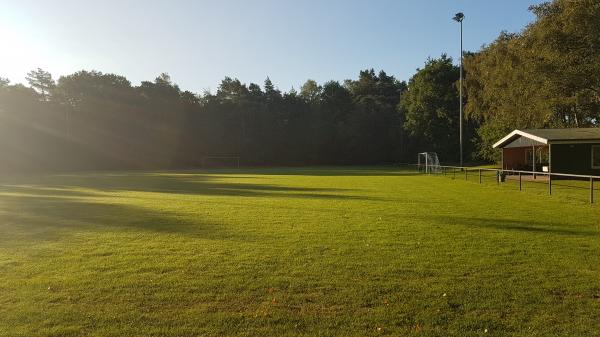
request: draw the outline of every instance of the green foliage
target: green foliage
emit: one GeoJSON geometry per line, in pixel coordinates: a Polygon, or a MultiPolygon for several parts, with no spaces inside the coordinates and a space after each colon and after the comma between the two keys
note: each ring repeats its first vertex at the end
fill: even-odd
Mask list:
{"type": "Polygon", "coordinates": [[[469,99],[466,110],[470,117],[482,121],[484,126],[478,132],[480,139],[479,156],[488,159],[496,159],[498,154],[490,149],[498,136],[517,128],[570,127],[587,127],[597,125],[600,115],[600,9],[600,3],[593,0],[572,1],[556,0],[537,6],[532,6],[531,10],[537,15],[537,20],[518,34],[501,34],[497,40],[477,53],[466,58],[465,67],[468,75],[466,87],[469,99]]]}
{"type": "Polygon", "coordinates": [[[396,110],[402,94],[406,87],[406,83],[397,81],[393,76],[388,76],[383,70],[376,75],[374,69],[359,72],[359,79],[355,81],[347,80],[345,84],[352,96],[355,109],[354,113],[347,115],[346,126],[342,131],[347,138],[345,143],[348,144],[348,155],[360,158],[363,163],[377,163],[376,154],[383,153],[389,158],[400,157],[397,152],[402,150],[403,137],[401,119],[396,110]]]}
{"type": "Polygon", "coordinates": [[[11,141],[0,148],[1,154],[6,160],[0,163],[0,170],[57,170],[127,168],[175,168],[201,165],[203,156],[220,155],[240,156],[245,165],[300,164],[350,164],[396,162],[408,151],[401,149],[399,138],[401,124],[395,108],[406,85],[381,72],[378,76],[372,70],[362,72],[358,81],[347,81],[346,86],[336,82],[328,82],[321,86],[309,80],[298,94],[293,91],[282,93],[267,77],[263,88],[253,83],[247,85],[236,79],[225,77],[214,94],[208,93],[198,96],[190,92],[182,92],[165,72],[152,81],[144,81],[136,88],[123,76],[95,71],[82,71],[60,78],[56,85],[44,87],[45,100],[36,91],[6,84],[2,94],[5,98],[0,104],[0,117],[7,121],[0,125],[0,133],[11,134],[11,141]]]}
{"type": "Polygon", "coordinates": [[[456,151],[459,145],[459,94],[456,84],[459,79],[459,68],[452,63],[452,59],[443,54],[439,59],[429,59],[426,63],[424,68],[418,70],[408,83],[408,90],[403,94],[399,109],[405,120],[404,127],[415,142],[419,151],[437,151],[442,160],[457,160],[456,151]]]}
{"type": "Polygon", "coordinates": [[[321,93],[322,87],[318,85],[318,84],[315,80],[309,79],[302,85],[300,93],[300,96],[309,102],[313,102],[318,99],[321,93]]]}
{"type": "MultiPolygon", "coordinates": [[[[306,168],[298,169],[272,169],[158,172],[116,172],[18,177],[0,176],[0,336],[371,336],[595,336],[600,318],[600,231],[598,227],[600,207],[572,200],[572,195],[538,196],[518,191],[518,187],[498,188],[492,177],[483,185],[440,177],[425,176],[389,168],[306,168]]],[[[576,188],[573,196],[586,195],[576,188]]]]}

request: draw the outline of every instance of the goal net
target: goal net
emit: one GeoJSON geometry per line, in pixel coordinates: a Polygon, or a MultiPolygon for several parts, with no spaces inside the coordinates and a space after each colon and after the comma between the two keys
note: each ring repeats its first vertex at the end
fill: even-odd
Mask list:
{"type": "Polygon", "coordinates": [[[240,168],[240,156],[206,156],[202,158],[202,166],[212,168],[240,168]]]}
{"type": "Polygon", "coordinates": [[[420,172],[429,173],[441,173],[441,168],[440,163],[436,152],[423,152],[418,154],[418,168],[420,172]]]}

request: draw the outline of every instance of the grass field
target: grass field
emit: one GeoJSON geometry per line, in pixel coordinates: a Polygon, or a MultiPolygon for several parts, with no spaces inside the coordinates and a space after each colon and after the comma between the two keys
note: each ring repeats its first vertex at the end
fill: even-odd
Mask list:
{"type": "Polygon", "coordinates": [[[392,168],[304,168],[300,169],[245,169],[234,171],[163,172],[126,172],[7,177],[0,177],[0,336],[508,336],[600,336],[600,205],[589,205],[583,200],[525,192],[490,184],[421,175],[392,168]]]}

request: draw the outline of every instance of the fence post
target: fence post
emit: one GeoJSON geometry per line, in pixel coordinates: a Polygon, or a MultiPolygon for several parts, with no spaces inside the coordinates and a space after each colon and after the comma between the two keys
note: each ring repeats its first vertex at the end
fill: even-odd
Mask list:
{"type": "Polygon", "coordinates": [[[464,171],[465,169],[465,180],[468,180],[468,169],[465,168],[464,171]]]}
{"type": "Polygon", "coordinates": [[[590,177],[590,203],[593,204],[594,202],[594,178],[592,177],[590,177]]]}
{"type": "Polygon", "coordinates": [[[522,174],[523,173],[519,172],[519,191],[522,191],[522,174]]]}
{"type": "Polygon", "coordinates": [[[479,169],[479,182],[481,185],[482,181],[482,171],[483,170],[479,169]]]}
{"type": "Polygon", "coordinates": [[[496,182],[497,180],[497,184],[499,187],[500,183],[501,175],[499,169],[497,172],[496,182]]]}
{"type": "Polygon", "coordinates": [[[552,195],[552,177],[549,173],[548,178],[548,187],[549,195],[552,195]]]}

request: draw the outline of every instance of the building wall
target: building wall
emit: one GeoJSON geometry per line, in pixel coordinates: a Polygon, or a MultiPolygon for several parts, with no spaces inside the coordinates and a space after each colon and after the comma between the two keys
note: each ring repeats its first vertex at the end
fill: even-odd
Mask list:
{"type": "Polygon", "coordinates": [[[526,148],[522,147],[517,148],[517,147],[511,148],[503,148],[503,169],[512,170],[521,170],[525,169],[524,164],[525,166],[526,160],[526,148]]]}
{"type": "Polygon", "coordinates": [[[521,136],[519,136],[509,143],[505,145],[504,144],[504,148],[517,148],[521,147],[542,146],[546,146],[546,144],[521,136]]]}
{"type": "Polygon", "coordinates": [[[591,156],[591,146],[594,144],[551,144],[551,168],[553,173],[565,173],[591,175],[600,175],[600,169],[592,169],[591,156]]]}
{"type": "MultiPolygon", "coordinates": [[[[509,170],[521,170],[530,171],[534,170],[533,159],[533,147],[529,146],[525,147],[519,147],[503,148],[503,168],[509,170]]],[[[543,166],[548,166],[548,146],[535,146],[536,155],[535,153],[535,171],[542,171],[543,166]]]]}

